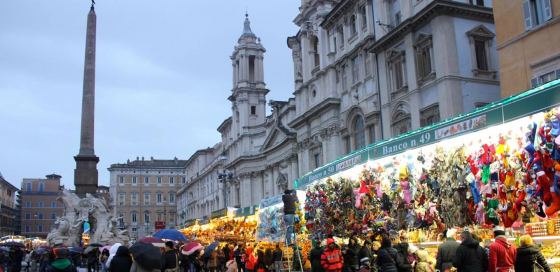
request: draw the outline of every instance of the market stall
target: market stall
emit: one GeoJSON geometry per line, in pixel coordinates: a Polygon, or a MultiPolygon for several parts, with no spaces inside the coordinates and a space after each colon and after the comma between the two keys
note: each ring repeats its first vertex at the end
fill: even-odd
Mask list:
{"type": "Polygon", "coordinates": [[[249,209],[239,209],[231,208],[219,210],[212,213],[211,219],[207,222],[201,222],[197,220],[194,224],[181,230],[181,231],[188,239],[201,242],[203,244],[209,244],[215,241],[236,243],[241,242],[254,242],[257,223],[255,212],[256,212],[256,207],[249,207],[249,209]]]}
{"type": "Polygon", "coordinates": [[[305,215],[308,230],[312,238],[322,239],[328,236],[346,237],[355,236],[365,238],[380,232],[394,233],[402,229],[408,230],[411,240],[424,246],[437,245],[438,234],[448,227],[469,227],[484,239],[495,225],[501,225],[507,228],[510,235],[515,238],[523,233],[530,234],[545,244],[544,252],[549,252],[548,257],[560,256],[560,246],[555,235],[560,233],[560,225],[555,218],[560,208],[560,99],[560,81],[556,81],[513,97],[491,104],[467,114],[385,141],[371,145],[316,170],[296,181],[296,188],[306,190],[305,215]]]}

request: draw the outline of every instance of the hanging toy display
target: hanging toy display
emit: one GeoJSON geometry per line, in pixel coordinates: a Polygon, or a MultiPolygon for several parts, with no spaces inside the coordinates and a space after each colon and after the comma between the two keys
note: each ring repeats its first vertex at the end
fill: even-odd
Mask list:
{"type": "Polygon", "coordinates": [[[560,208],[560,116],[557,110],[550,111],[512,122],[505,130],[495,129],[470,135],[445,146],[439,144],[407,151],[363,165],[358,175],[330,178],[309,186],[306,193],[305,210],[306,225],[311,237],[320,239],[331,235],[343,237],[357,236],[365,237],[382,224],[385,231],[404,229],[440,230],[446,227],[462,227],[474,225],[489,228],[499,225],[506,227],[518,226],[523,223],[538,220],[536,216],[549,218],[556,217],[560,208]]]}

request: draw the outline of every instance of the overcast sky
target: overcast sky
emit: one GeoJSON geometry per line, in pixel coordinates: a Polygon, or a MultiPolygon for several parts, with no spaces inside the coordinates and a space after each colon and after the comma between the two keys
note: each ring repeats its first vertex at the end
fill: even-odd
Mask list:
{"type": "MultiPolygon", "coordinates": [[[[109,185],[108,167],[113,163],[122,163],[140,156],[162,159],[187,159],[194,151],[216,144],[220,138],[217,127],[232,112],[228,99],[232,86],[230,56],[243,28],[244,12],[248,10],[253,32],[260,38],[267,51],[265,55],[265,80],[270,91],[266,99],[287,100],[293,92],[293,69],[290,51],[286,44],[286,38],[296,34],[297,28],[292,22],[298,11],[300,0],[223,0],[215,1],[169,0],[154,1],[140,0],[97,0],[96,10],[97,22],[95,153],[101,158],[98,167],[100,184],[109,185]]],[[[88,0],[1,0],[0,8],[0,171],[7,180],[19,188],[22,178],[41,178],[50,173],[60,174],[64,185],[73,189],[74,156],[78,153],[79,143],[86,19],[90,4],[88,0]]]]}

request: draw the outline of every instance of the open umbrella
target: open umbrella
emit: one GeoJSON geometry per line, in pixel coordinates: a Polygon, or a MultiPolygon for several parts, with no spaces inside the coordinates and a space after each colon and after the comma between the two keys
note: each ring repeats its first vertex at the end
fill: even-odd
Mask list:
{"type": "Polygon", "coordinates": [[[183,246],[181,253],[185,255],[190,255],[194,253],[194,252],[198,250],[203,249],[203,247],[200,243],[196,242],[191,242],[183,246]]]}
{"type": "Polygon", "coordinates": [[[103,247],[103,245],[99,243],[91,243],[87,246],[94,247],[103,247]]]}
{"type": "Polygon", "coordinates": [[[151,244],[157,247],[165,247],[165,243],[162,239],[154,237],[145,237],[141,239],[138,242],[146,243],[151,244]]]}
{"type": "Polygon", "coordinates": [[[9,242],[8,242],[0,244],[0,246],[11,247],[24,247],[24,244],[22,243],[11,241],[9,242]]]}
{"type": "Polygon", "coordinates": [[[153,236],[157,238],[171,240],[177,241],[181,241],[186,242],[187,240],[185,236],[179,231],[175,229],[164,229],[155,233],[153,236]]]}
{"type": "Polygon", "coordinates": [[[103,247],[101,249],[100,247],[100,252],[103,252],[105,250],[109,251],[111,247],[111,245],[107,245],[103,247]]]}
{"type": "Polygon", "coordinates": [[[161,269],[161,254],[160,249],[156,247],[149,243],[137,242],[130,247],[130,251],[135,261],[138,265],[146,270],[161,269]]]}
{"type": "Polygon", "coordinates": [[[71,254],[81,254],[83,251],[83,249],[79,247],[69,247],[68,250],[71,254]]]}
{"type": "Polygon", "coordinates": [[[204,256],[206,257],[210,257],[210,254],[216,249],[219,244],[219,242],[214,242],[209,245],[207,246],[206,247],[204,251],[204,256]]]}
{"type": "Polygon", "coordinates": [[[88,246],[83,252],[84,254],[88,254],[89,253],[95,249],[99,248],[94,246],[89,245],[88,246]]]}
{"type": "Polygon", "coordinates": [[[35,253],[41,255],[49,252],[53,249],[52,248],[45,246],[41,246],[34,250],[35,253]]]}

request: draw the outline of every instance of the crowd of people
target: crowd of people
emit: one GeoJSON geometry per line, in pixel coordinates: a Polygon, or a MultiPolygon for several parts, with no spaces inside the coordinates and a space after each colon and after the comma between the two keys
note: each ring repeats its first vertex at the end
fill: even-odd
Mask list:
{"type": "Polygon", "coordinates": [[[8,254],[2,254],[0,272],[8,271],[13,272],[27,271],[34,272],[71,272],[76,271],[80,268],[87,269],[88,272],[120,272],[124,271],[143,272],[226,272],[257,272],[280,271],[280,264],[283,254],[278,244],[276,248],[258,249],[258,245],[232,244],[225,244],[206,251],[202,246],[193,251],[187,251],[183,244],[167,241],[164,248],[159,251],[160,259],[156,267],[144,267],[141,261],[135,260],[134,255],[128,247],[118,244],[103,249],[95,248],[84,253],[76,253],[65,247],[53,248],[45,252],[37,251],[28,251],[22,248],[12,248],[8,254]]]}
{"type": "MultiPolygon", "coordinates": [[[[332,237],[322,241],[313,241],[313,247],[307,256],[299,256],[302,263],[301,270],[315,272],[432,272],[439,271],[478,272],[551,271],[544,257],[529,235],[520,236],[518,248],[508,240],[503,229],[498,228],[494,230],[494,242],[485,244],[474,234],[465,229],[460,235],[461,241],[456,241],[456,229],[448,229],[444,235],[444,241],[438,246],[436,258],[432,257],[426,249],[418,247],[408,241],[407,232],[393,233],[384,233],[360,243],[355,237],[351,237],[346,245],[338,245],[332,237]]],[[[6,254],[2,254],[2,271],[74,272],[78,267],[87,268],[87,272],[118,272],[123,271],[146,272],[279,272],[286,269],[283,260],[287,260],[279,244],[273,248],[241,244],[223,244],[205,248],[201,246],[189,249],[171,241],[167,241],[164,248],[155,250],[156,256],[150,256],[155,262],[148,267],[142,260],[135,260],[134,249],[118,244],[103,249],[95,248],[84,254],[76,254],[67,248],[54,248],[42,254],[33,251],[27,252],[20,248],[13,248],[6,254]]],[[[299,267],[292,267],[291,271],[300,271],[299,267]]]]}
{"type": "Polygon", "coordinates": [[[354,237],[349,238],[348,245],[338,246],[333,238],[326,239],[326,247],[321,247],[320,241],[314,241],[314,247],[310,252],[308,258],[311,263],[311,272],[433,272],[437,271],[446,272],[452,271],[465,272],[524,272],[551,271],[543,255],[534,244],[530,235],[524,235],[519,238],[519,248],[508,241],[504,230],[499,228],[494,230],[495,241],[485,246],[476,235],[465,229],[460,235],[461,239],[460,243],[455,240],[456,229],[447,230],[445,241],[439,245],[436,258],[431,257],[427,250],[408,243],[408,238],[405,232],[393,235],[385,233],[380,235],[380,242],[374,239],[364,241],[361,246],[354,237]]]}

